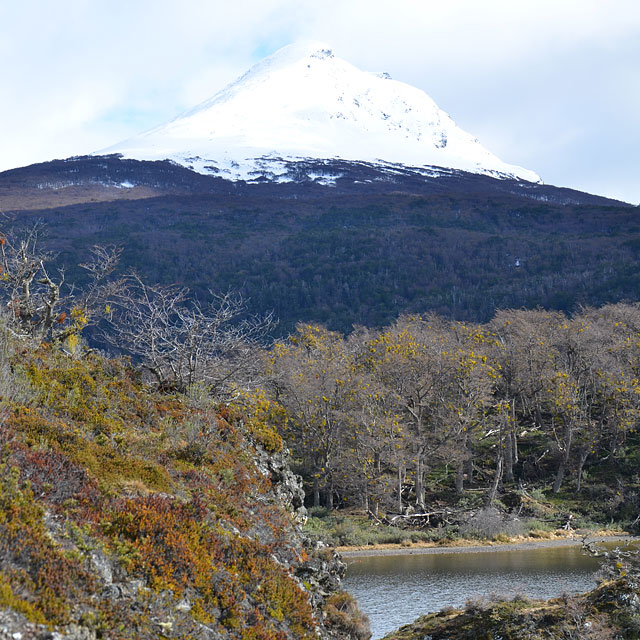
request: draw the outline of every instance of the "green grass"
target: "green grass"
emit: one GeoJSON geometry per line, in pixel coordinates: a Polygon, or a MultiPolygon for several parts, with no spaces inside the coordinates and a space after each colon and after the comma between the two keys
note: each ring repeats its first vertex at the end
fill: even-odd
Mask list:
{"type": "Polygon", "coordinates": [[[326,509],[311,509],[309,517],[305,526],[305,532],[313,538],[320,539],[328,544],[336,546],[365,546],[381,544],[404,544],[420,542],[437,542],[444,538],[449,537],[451,533],[442,529],[420,530],[409,530],[377,523],[363,514],[352,512],[348,513],[336,512],[329,513],[326,509]]]}
{"type": "Polygon", "coordinates": [[[496,500],[494,509],[488,510],[482,508],[482,496],[477,493],[462,494],[451,506],[453,510],[460,509],[461,520],[467,517],[467,521],[441,527],[414,529],[377,523],[361,511],[330,511],[325,508],[312,508],[304,530],[308,535],[334,546],[369,546],[383,544],[409,544],[423,542],[445,543],[463,539],[468,540],[507,542],[517,537],[548,538],[564,527],[571,514],[571,528],[578,533],[599,530],[621,531],[630,529],[631,519],[612,519],[611,512],[615,491],[603,485],[599,485],[580,494],[568,490],[555,494],[544,487],[530,488],[525,491],[513,490],[505,493],[505,503],[496,500]]]}

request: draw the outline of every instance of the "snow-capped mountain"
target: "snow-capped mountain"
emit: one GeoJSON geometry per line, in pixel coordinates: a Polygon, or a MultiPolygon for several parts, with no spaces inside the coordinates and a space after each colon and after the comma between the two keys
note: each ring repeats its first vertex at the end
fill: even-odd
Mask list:
{"type": "Polygon", "coordinates": [[[258,63],[240,78],[200,105],[171,121],[100,152],[121,153],[124,157],[142,160],[171,160],[200,173],[251,181],[268,179],[283,182],[301,178],[297,161],[304,160],[304,179],[327,183],[333,179],[328,162],[322,172],[314,174],[309,159],[334,159],[371,162],[391,170],[399,164],[430,176],[438,175],[438,168],[455,169],[497,177],[542,182],[535,172],[504,162],[486,149],[471,135],[463,130],[424,92],[407,84],[393,80],[388,75],[364,72],[334,55],[328,46],[316,42],[287,46],[258,63]]]}

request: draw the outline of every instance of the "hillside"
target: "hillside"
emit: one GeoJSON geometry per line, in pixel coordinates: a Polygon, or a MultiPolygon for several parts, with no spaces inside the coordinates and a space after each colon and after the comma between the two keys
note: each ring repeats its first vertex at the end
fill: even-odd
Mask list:
{"type": "Polygon", "coordinates": [[[78,349],[71,342],[64,348],[13,338],[11,326],[0,318],[0,609],[2,638],[45,639],[245,638],[255,640],[367,637],[366,627],[351,600],[337,590],[344,566],[332,551],[310,543],[299,531],[304,517],[299,479],[291,473],[276,427],[278,418],[259,397],[231,406],[220,404],[203,392],[171,396],[148,391],[131,365],[78,349]]]}
{"type": "MultiPolygon", "coordinates": [[[[280,321],[278,335],[288,335],[298,322],[318,322],[347,333],[353,325],[380,326],[390,323],[402,312],[433,312],[460,320],[487,321],[497,308],[541,307],[572,312],[580,304],[598,305],[640,298],[638,254],[640,227],[637,208],[573,192],[537,185],[531,193],[506,182],[468,175],[415,183],[407,177],[361,189],[354,182],[334,188],[315,185],[246,185],[200,176],[201,184],[193,184],[193,172],[159,163],[170,175],[158,172],[156,163],[146,163],[136,171],[148,170],[150,174],[133,189],[100,186],[99,179],[85,176],[82,184],[49,191],[25,186],[38,181],[26,171],[2,174],[0,182],[14,196],[23,188],[22,206],[4,207],[14,229],[40,219],[46,223],[46,247],[58,253],[58,264],[65,265],[73,282],[82,277],[73,267],[82,262],[93,243],[123,245],[122,269],[135,268],[150,281],[184,284],[205,301],[212,291],[240,290],[254,314],[273,310],[280,321]],[[74,196],[82,203],[55,207],[56,200],[74,196]],[[106,190],[120,199],[104,202],[98,190],[106,190]],[[136,191],[141,199],[123,198],[122,191],[136,191]],[[28,206],[30,198],[41,199],[28,206]]],[[[115,159],[104,173],[119,183],[131,179],[131,166],[115,159]]]]}

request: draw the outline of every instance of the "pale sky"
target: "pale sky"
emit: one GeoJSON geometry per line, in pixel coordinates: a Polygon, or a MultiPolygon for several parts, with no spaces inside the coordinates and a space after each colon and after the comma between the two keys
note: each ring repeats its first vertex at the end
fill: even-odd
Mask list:
{"type": "Polygon", "coordinates": [[[0,0],[0,170],[100,150],[170,119],[216,93],[261,58],[291,42],[308,39],[324,41],[340,56],[365,71],[388,71],[394,78],[421,88],[463,128],[504,161],[537,171],[544,182],[640,203],[640,0],[625,0],[145,0],[0,0]]]}

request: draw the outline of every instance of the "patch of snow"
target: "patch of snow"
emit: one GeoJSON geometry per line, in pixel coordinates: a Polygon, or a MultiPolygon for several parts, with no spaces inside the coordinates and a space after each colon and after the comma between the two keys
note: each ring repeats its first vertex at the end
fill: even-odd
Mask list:
{"type": "Polygon", "coordinates": [[[259,62],[242,76],[206,101],[169,122],[98,153],[120,153],[125,157],[147,160],[169,159],[200,173],[211,173],[214,166],[222,176],[235,180],[255,180],[255,171],[273,174],[273,179],[282,180],[287,172],[287,162],[302,158],[350,160],[418,168],[431,177],[435,167],[451,168],[503,178],[513,178],[540,183],[540,177],[533,172],[504,162],[486,149],[471,135],[463,130],[423,91],[382,74],[364,72],[334,55],[330,47],[321,43],[303,43],[288,46],[259,62]]]}
{"type": "Polygon", "coordinates": [[[310,171],[306,174],[308,179],[324,186],[336,186],[336,180],[342,177],[344,175],[341,173],[332,174],[330,173],[322,173],[310,171]]]}
{"type": "MultiPolygon", "coordinates": [[[[128,180],[118,183],[111,181],[105,181],[94,178],[79,178],[77,179],[72,179],[53,181],[38,183],[34,187],[40,190],[49,189],[62,189],[70,187],[93,185],[99,185],[104,187],[121,189],[122,188],[134,188],[136,185],[128,180]]],[[[71,172],[76,174],[76,171],[71,172]]]]}

